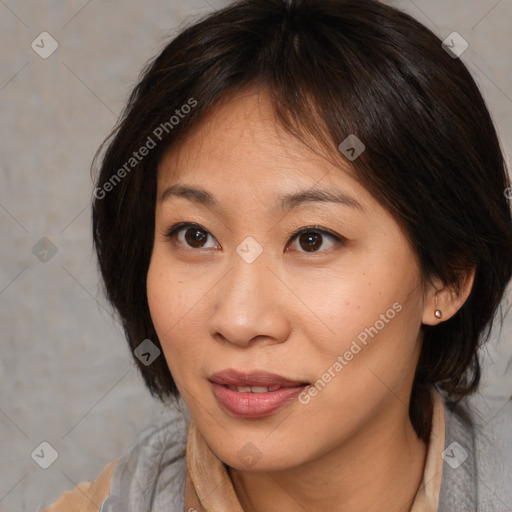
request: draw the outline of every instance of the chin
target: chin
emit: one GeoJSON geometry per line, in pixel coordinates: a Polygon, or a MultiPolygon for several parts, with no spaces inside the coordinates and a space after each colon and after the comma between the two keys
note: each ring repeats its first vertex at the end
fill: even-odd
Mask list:
{"type": "Polygon", "coordinates": [[[245,462],[240,460],[237,453],[232,452],[225,458],[218,457],[228,466],[240,472],[251,473],[271,473],[286,470],[296,466],[291,459],[290,454],[286,454],[278,455],[274,454],[270,457],[261,456],[261,459],[257,459],[253,462],[245,462]]]}
{"type": "Polygon", "coordinates": [[[247,435],[247,432],[240,436],[233,433],[232,437],[225,433],[221,440],[217,434],[213,434],[213,443],[210,443],[208,437],[204,436],[213,453],[224,463],[235,470],[251,473],[282,471],[301,464],[305,461],[306,454],[298,452],[297,448],[301,442],[295,442],[293,446],[285,446],[282,438],[276,436],[270,443],[266,433],[256,436],[247,435]]]}

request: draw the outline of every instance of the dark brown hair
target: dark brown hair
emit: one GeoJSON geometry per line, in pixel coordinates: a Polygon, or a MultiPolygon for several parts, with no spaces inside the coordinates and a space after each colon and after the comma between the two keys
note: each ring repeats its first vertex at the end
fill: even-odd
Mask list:
{"type": "MultiPolygon", "coordinates": [[[[424,281],[434,276],[455,288],[461,275],[475,266],[476,274],[471,294],[456,315],[434,327],[423,325],[424,339],[412,391],[409,415],[420,438],[428,440],[432,409],[429,389],[433,385],[455,399],[476,391],[480,377],[477,349],[488,337],[491,325],[512,272],[512,224],[510,208],[504,192],[510,186],[497,134],[478,88],[462,61],[446,52],[436,35],[406,14],[372,0],[245,0],[236,2],[181,31],[144,70],[117,125],[96,156],[103,154],[93,202],[93,236],[107,297],[119,315],[132,351],[147,337],[160,346],[151,318],[146,293],[146,277],[153,246],[157,167],[163,153],[183,139],[221,99],[254,86],[268,90],[278,119],[286,129],[303,140],[315,140],[333,152],[346,137],[354,133],[367,148],[352,164],[355,177],[388,210],[402,228],[419,260],[424,281]]],[[[161,399],[178,394],[164,357],[158,357],[149,367],[134,358],[151,393],[161,399]]]]}

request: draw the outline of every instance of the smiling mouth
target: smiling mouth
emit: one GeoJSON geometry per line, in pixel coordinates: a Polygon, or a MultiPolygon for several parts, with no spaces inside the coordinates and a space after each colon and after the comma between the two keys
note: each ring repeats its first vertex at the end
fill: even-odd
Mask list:
{"type": "Polygon", "coordinates": [[[213,374],[209,379],[214,396],[223,410],[233,416],[241,418],[257,418],[270,415],[291,403],[309,384],[307,382],[291,380],[282,376],[266,372],[253,372],[247,373],[229,369],[213,374]]]}

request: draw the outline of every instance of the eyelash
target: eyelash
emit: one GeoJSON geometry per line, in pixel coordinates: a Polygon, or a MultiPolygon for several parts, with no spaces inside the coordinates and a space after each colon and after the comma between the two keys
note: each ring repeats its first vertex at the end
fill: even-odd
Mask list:
{"type": "MultiPolygon", "coordinates": [[[[307,226],[294,231],[289,236],[289,242],[293,241],[301,235],[305,233],[314,233],[329,237],[334,242],[334,246],[345,245],[347,241],[345,238],[321,227],[317,225],[313,225],[311,226],[307,226]]],[[[212,236],[210,232],[202,226],[198,224],[186,222],[182,222],[174,225],[163,235],[170,240],[177,234],[186,228],[194,228],[212,236]]],[[[328,249],[317,251],[297,251],[305,254],[316,254],[326,252],[334,247],[328,249]]],[[[186,247],[186,249],[196,250],[200,250],[201,248],[186,247]]],[[[179,245],[183,245],[179,242],[174,242],[179,245]]]]}

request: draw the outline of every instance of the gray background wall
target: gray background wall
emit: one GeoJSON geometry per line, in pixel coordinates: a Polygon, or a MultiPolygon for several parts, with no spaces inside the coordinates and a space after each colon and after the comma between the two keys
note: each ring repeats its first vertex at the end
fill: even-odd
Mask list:
{"type": "MultiPolygon", "coordinates": [[[[72,0],[28,1],[0,0],[0,329],[0,512],[29,511],[53,502],[59,495],[81,481],[94,479],[107,462],[120,456],[138,432],[160,412],[135,369],[119,326],[111,318],[101,293],[92,251],[90,231],[90,203],[92,184],[89,168],[95,150],[113,126],[144,63],[156,53],[181,24],[226,3],[220,0],[152,1],[72,0]],[[30,454],[45,440],[58,451],[58,459],[46,470],[37,465],[30,454]],[[35,39],[40,53],[51,50],[50,39],[35,38],[45,30],[58,42],[58,49],[45,60],[30,45],[35,39]]],[[[508,156],[512,148],[512,0],[404,0],[388,2],[414,15],[443,39],[456,30],[470,43],[462,58],[479,82],[495,120],[508,156]]],[[[486,365],[482,394],[489,406],[500,408],[512,392],[512,317],[508,314],[503,332],[495,332],[492,343],[483,354],[486,365]]]]}

